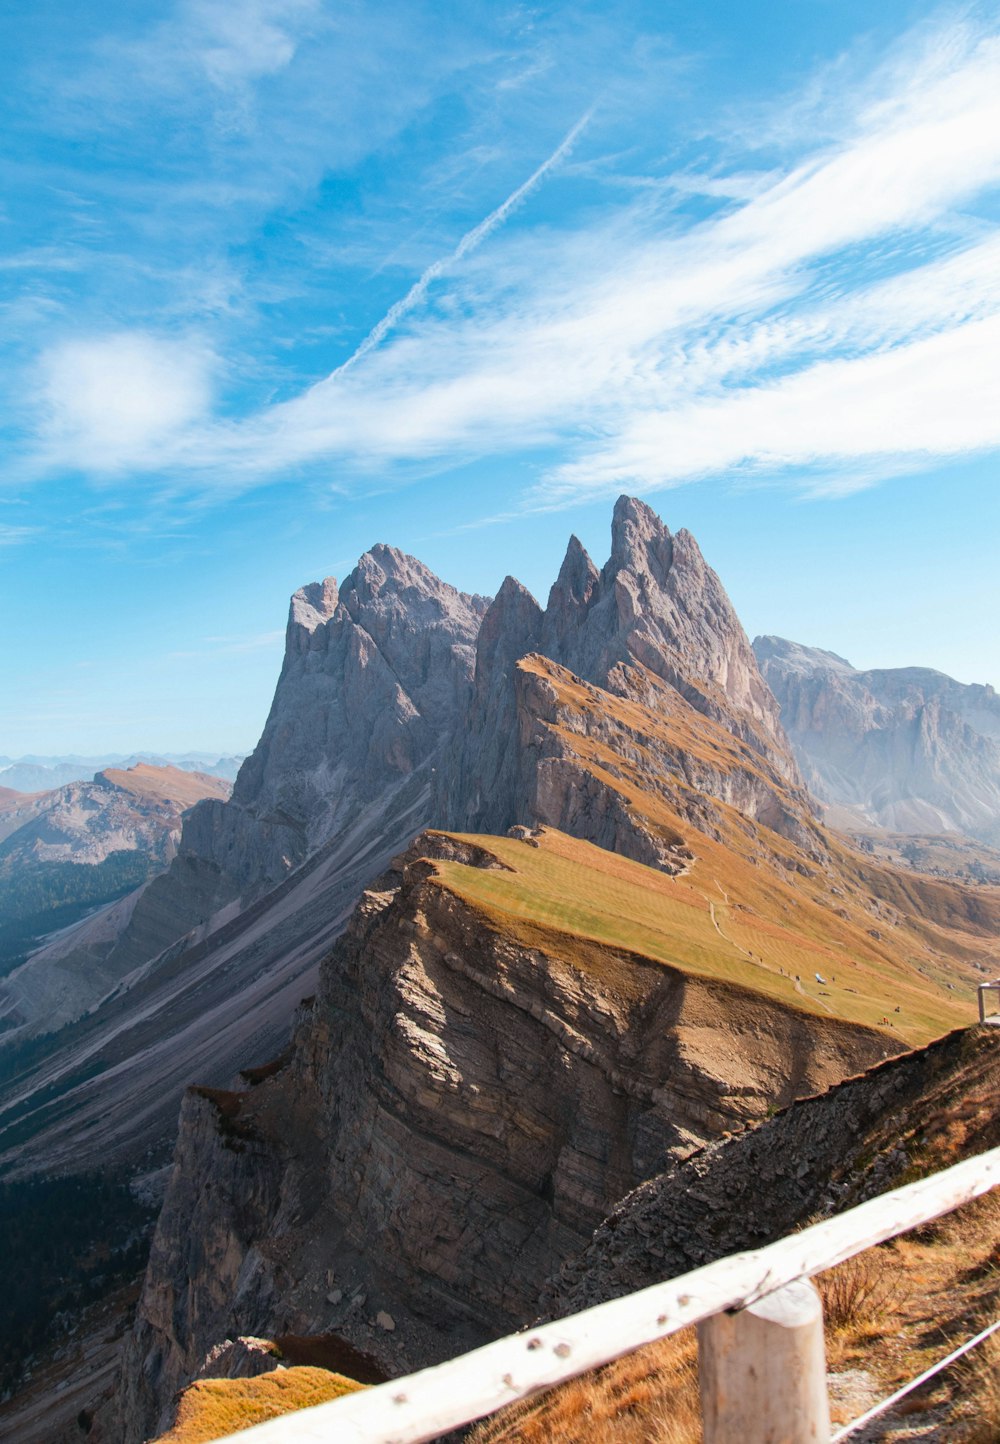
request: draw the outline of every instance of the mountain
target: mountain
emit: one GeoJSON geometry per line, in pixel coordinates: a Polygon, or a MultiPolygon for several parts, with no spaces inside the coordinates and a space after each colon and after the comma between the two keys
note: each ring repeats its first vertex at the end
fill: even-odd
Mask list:
{"type": "Polygon", "coordinates": [[[8,1086],[0,1085],[0,1149],[13,1148],[12,1164],[124,1156],[154,1137],[170,1138],[181,1087],[193,1078],[225,1083],[253,1052],[279,1048],[297,997],[315,988],[317,962],[344,926],[360,890],[422,827],[436,823],[501,831],[513,821],[544,822],[658,866],[683,867],[685,846],[677,826],[636,806],[650,788],[705,830],[715,828],[712,794],[825,856],[812,813],[745,635],[720,584],[687,532],[674,535],[641,503],[622,497],[613,517],[611,558],[600,574],[574,539],[544,612],[512,578],[493,602],[463,595],[390,546],[373,547],[339,588],[333,578],[304,588],[292,598],[282,671],[261,741],[241,770],[229,802],[205,802],[189,814],[172,867],[133,900],[60,941],[63,969],[86,966],[98,947],[105,1001],[7,1066],[8,1086]],[[634,774],[634,798],[592,768],[594,750],[611,747],[634,774]],[[595,681],[533,652],[544,645],[595,681]],[[580,759],[572,738],[589,732],[589,755],[580,759]],[[642,750],[632,740],[642,717],[650,719],[642,750]],[[566,693],[579,685],[598,688],[587,700],[566,693]]]}
{"type": "Polygon", "coordinates": [[[763,675],[780,704],[782,721],[811,790],[823,801],[851,810],[845,820],[898,833],[929,834],[958,832],[992,845],[1000,844],[1000,699],[989,685],[964,685],[936,671],[919,667],[859,671],[838,655],[772,637],[757,637],[753,646],[763,675]]]}
{"type": "MultiPolygon", "coordinates": [[[[742,787],[745,811],[769,810],[775,820],[783,805],[775,790],[796,789],[791,811],[785,811],[786,825],[809,830],[810,807],[779,723],[776,702],[763,684],[747,638],[715,573],[706,565],[695,541],[685,530],[673,535],[643,502],[622,497],[613,511],[611,557],[600,573],[575,536],[570,545],[544,611],[515,579],[508,576],[483,621],[476,656],[475,689],[466,724],[461,729],[445,770],[436,778],[439,814],[450,826],[502,833],[508,826],[544,816],[549,825],[563,827],[604,845],[645,849],[642,861],[658,851],[656,842],[626,842],[630,826],[619,817],[582,816],[589,804],[579,787],[563,786],[567,779],[565,758],[545,754],[538,746],[526,745],[526,729],[559,707],[553,676],[596,689],[591,704],[577,709],[577,725],[599,732],[606,725],[600,703],[608,695],[681,718],[701,718],[730,734],[742,745],[747,762],[738,784],[717,773],[709,780],[709,764],[704,765],[700,786],[731,798],[734,786],[742,787]]],[[[658,779],[697,769],[679,737],[670,741],[646,770],[658,779]]],[[[563,750],[548,728],[549,754],[563,750]]],[[[598,787],[598,806],[607,806],[606,794],[598,787]]],[[[610,803],[617,816],[625,806],[621,801],[610,803]]]]}
{"type": "MultiPolygon", "coordinates": [[[[204,798],[225,798],[230,788],[224,781],[197,773],[140,764],[128,770],[108,769],[89,782],[76,782],[36,795],[0,789],[0,968],[5,971],[25,954],[39,935],[66,928],[84,913],[129,893],[167,866],[176,851],[183,812],[204,798]]],[[[0,984],[0,1025],[10,1029],[40,1021],[48,1028],[77,1012],[74,1003],[66,1014],[61,995],[82,989],[81,998],[95,998],[91,953],[86,970],[76,967],[74,976],[59,977],[60,942],[53,942],[31,963],[0,984]]]]}
{"type": "Polygon", "coordinates": [[[761,1120],[776,1106],[823,1088],[968,1016],[970,1009],[915,969],[900,966],[900,939],[887,946],[872,938],[857,914],[845,920],[778,878],[760,879],[708,846],[687,875],[673,876],[547,829],[515,839],[428,833],[364,896],[345,936],[323,967],[318,995],[301,1015],[293,1052],[247,1077],[243,1092],[193,1089],[185,1101],[177,1152],[126,1366],[126,1439],[167,1427],[172,1399],[215,1342],[236,1334],[338,1334],[397,1372],[451,1354],[523,1322],[535,1311],[540,1282],[580,1247],[620,1196],[696,1148],[761,1120]],[[900,1005],[900,1033],[879,1023],[900,1005]],[[377,1321],[381,1314],[395,1321],[390,1339],[377,1321]]]}
{"type": "Polygon", "coordinates": [[[193,753],[173,754],[134,753],[130,754],[103,754],[89,757],[28,755],[17,759],[0,758],[0,792],[7,789],[23,792],[48,791],[75,781],[90,781],[97,771],[109,768],[126,771],[142,764],[159,768],[170,767],[189,772],[193,771],[230,781],[234,780],[243,758],[235,756],[218,757],[214,754],[193,753]]]}
{"type": "Polygon", "coordinates": [[[435,764],[471,695],[475,641],[487,600],[462,594],[433,576],[421,563],[390,547],[375,546],[339,587],[333,578],[301,589],[291,600],[283,667],[260,743],[243,765],[229,801],[207,800],[186,815],[178,851],[166,873],[152,880],[137,896],[99,914],[59,941],[62,970],[88,969],[98,948],[104,998],[29,1047],[0,1048],[0,1153],[14,1170],[80,1166],[145,1156],[149,1146],[170,1149],[181,1092],[189,1081],[227,1082],[247,1060],[283,1046],[297,1001],[315,987],[317,963],[341,930],[361,889],[432,817],[431,790],[435,764]]]}
{"type": "MultiPolygon", "coordinates": [[[[611,557],[599,570],[574,538],[544,608],[512,577],[493,601],[456,592],[410,556],[377,545],[344,581],[313,583],[292,597],[282,673],[263,735],[227,801],[206,800],[187,813],[177,857],[118,918],[103,914],[116,981],[87,1015],[11,1050],[0,1098],[0,1151],[12,1175],[119,1163],[136,1172],[163,1162],[186,1084],[179,1137],[110,1436],[136,1441],[167,1422],[172,1399],[214,1345],[235,1334],[338,1334],[390,1372],[451,1353],[529,1316],[542,1279],[578,1250],[621,1195],[708,1144],[752,1127],[779,1107],[965,1022],[1000,925],[1000,892],[899,872],[825,829],[803,784],[772,697],[722,585],[687,532],[673,535],[643,503],[622,497],[613,512],[611,557]]],[[[66,938],[67,953],[87,946],[83,930],[66,938]]]]}
{"type": "Polygon", "coordinates": [[[902,875],[853,850],[818,822],[741,626],[692,539],[671,534],[644,505],[624,498],[615,509],[610,562],[599,571],[575,540],[544,609],[511,577],[484,613],[456,722],[433,751],[428,813],[446,829],[423,833],[364,894],[344,935],[322,963],[315,997],[300,1012],[293,1045],[231,1087],[198,1087],[186,1095],[174,1167],[122,1379],[125,1439],[167,1425],[172,1397],[223,1335],[287,1332],[344,1336],[392,1372],[452,1353],[529,1317],[542,1279],[581,1246],[618,1197],[696,1149],[764,1119],[770,1111],[971,1018],[971,995],[1000,919],[1000,893],[902,875]]]}

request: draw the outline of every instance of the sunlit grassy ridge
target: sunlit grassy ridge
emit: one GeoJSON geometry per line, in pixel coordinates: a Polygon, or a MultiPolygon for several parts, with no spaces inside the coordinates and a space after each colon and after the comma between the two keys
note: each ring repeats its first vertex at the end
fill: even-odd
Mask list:
{"type": "Polygon", "coordinates": [[[283,1369],[246,1379],[208,1379],[195,1382],[182,1394],[175,1426],[158,1440],[158,1444],[203,1444],[299,1409],[308,1408],[357,1391],[363,1386],[338,1374],[313,1366],[283,1369]]]}
{"type": "Polygon", "coordinates": [[[726,849],[698,838],[703,853],[686,876],[676,878],[546,828],[533,845],[516,839],[473,836],[465,838],[494,855],[506,870],[479,868],[455,862],[435,863],[439,882],[476,907],[491,925],[585,969],[596,968],[627,992],[629,972],[639,958],[665,964],[693,976],[730,983],[775,1000],[795,1010],[873,1027],[891,1014],[899,1041],[915,1045],[972,1019],[970,992],[955,998],[893,953],[900,944],[881,946],[858,925],[804,899],[798,890],[769,875],[748,879],[726,849]],[[753,881],[756,910],[738,900],[753,881]],[[816,983],[815,972],[826,978],[826,986],[816,983]]]}
{"type": "Polygon", "coordinates": [[[599,968],[629,992],[625,954],[651,959],[689,974],[746,988],[801,1012],[881,1029],[903,1044],[917,1045],[975,1017],[975,985],[992,961],[1000,924],[1000,888],[971,888],[891,868],[858,852],[813,816],[804,794],[784,776],[772,750],[768,758],[722,725],[696,712],[676,691],[640,667],[629,671],[631,697],[596,689],[540,655],[518,664],[556,699],[546,726],[572,764],[618,796],[651,837],[694,854],[683,876],[673,877],[547,829],[537,849],[508,838],[475,839],[513,871],[508,873],[441,864],[440,880],[478,906],[495,924],[578,965],[599,968]],[[747,786],[772,800],[798,842],[720,799],[728,784],[736,797],[747,786]]]}

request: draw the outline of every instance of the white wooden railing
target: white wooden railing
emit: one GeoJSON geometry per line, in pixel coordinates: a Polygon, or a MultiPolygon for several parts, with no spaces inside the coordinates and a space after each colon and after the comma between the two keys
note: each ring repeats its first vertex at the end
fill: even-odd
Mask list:
{"type": "Polygon", "coordinates": [[[694,1324],[698,1324],[706,1444],[754,1444],[755,1439],[787,1439],[790,1444],[829,1440],[820,1312],[818,1326],[806,1298],[813,1286],[799,1283],[867,1249],[932,1220],[989,1191],[1000,1182],[1000,1152],[1000,1147],[865,1203],[758,1250],[741,1253],[553,1323],[507,1337],[439,1365],[338,1400],[293,1413],[229,1436],[250,1444],[420,1444],[694,1324]],[[765,1358],[769,1373],[783,1369],[783,1389],[766,1380],[755,1392],[751,1384],[765,1358]],[[779,1411],[780,1420],[758,1418],[760,1409],[779,1411]],[[714,1367],[706,1371],[706,1352],[711,1351],[714,1367]]]}

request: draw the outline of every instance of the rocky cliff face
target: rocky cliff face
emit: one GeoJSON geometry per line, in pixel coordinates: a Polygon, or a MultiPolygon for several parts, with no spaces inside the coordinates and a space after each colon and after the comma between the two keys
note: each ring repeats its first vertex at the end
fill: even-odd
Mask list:
{"type": "Polygon", "coordinates": [[[373,800],[402,787],[413,793],[433,754],[467,708],[471,690],[476,638],[489,601],[457,592],[416,560],[391,547],[378,545],[365,555],[339,589],[334,578],[299,590],[292,599],[287,629],[285,661],[261,740],[240,771],[229,805],[198,810],[185,830],[184,848],[211,860],[236,881],[245,902],[282,880],[327,840],[348,828],[373,800]]]}
{"type": "MultiPolygon", "coordinates": [[[[779,722],[777,706],[761,677],[749,643],[716,574],[707,566],[692,536],[683,530],[674,536],[644,503],[623,496],[614,507],[611,556],[600,572],[574,536],[544,611],[518,582],[508,576],[484,619],[478,643],[472,703],[449,757],[436,777],[437,813],[446,825],[498,833],[517,822],[545,822],[600,841],[587,822],[590,805],[561,802],[553,812],[551,783],[555,770],[555,694],[541,683],[538,668],[524,670],[523,658],[536,653],[578,685],[591,686],[591,697],[582,714],[596,737],[611,698],[639,703],[648,714],[662,713],[665,729],[681,712],[705,718],[755,755],[743,774],[749,815],[757,816],[749,778],[758,767],[767,773],[769,783],[796,793],[796,809],[803,820],[812,812],[779,722]],[[541,721],[548,725],[544,766],[538,727],[541,721]]],[[[659,752],[646,769],[651,780],[691,766],[683,744],[666,745],[661,735],[659,752]]],[[[705,766],[698,782],[700,792],[728,798],[733,782],[705,766]]]]}
{"type": "Polygon", "coordinates": [[[380,545],[362,558],[340,588],[332,577],[297,592],[291,602],[284,664],[261,742],[242,767],[230,800],[208,800],[187,814],[178,850],[169,870],[131,898],[59,940],[58,957],[44,956],[15,1001],[19,1018],[29,1005],[45,1024],[69,1027],[0,1093],[0,1149],[10,1145],[18,1168],[32,1159],[61,1157],[64,1149],[93,1158],[144,1147],[161,1127],[172,1130],[180,1088],[194,1076],[217,1082],[230,1077],[251,1048],[272,1048],[287,1031],[294,1001],[313,986],[316,963],[343,924],[362,887],[432,816],[430,793],[435,760],[471,695],[475,640],[487,601],[456,592],[415,559],[380,545]],[[44,1012],[51,985],[59,987],[59,1012],[44,1012]],[[141,1096],[159,1118],[156,1129],[134,1102],[141,1096]]]}
{"type": "Polygon", "coordinates": [[[551,593],[543,622],[540,650],[550,658],[598,685],[606,686],[619,663],[638,664],[666,682],[704,715],[719,721],[755,746],[784,748],[776,703],[761,679],[752,649],[717,575],[707,566],[694,538],[684,529],[673,536],[651,509],[638,500],[622,496],[614,507],[611,556],[599,575],[575,537],[571,542],[560,575],[551,593]]]}
{"type": "Polygon", "coordinates": [[[765,1246],[817,1217],[841,1212],[907,1181],[999,1145],[1000,1128],[991,1102],[1000,1076],[1000,1032],[987,1026],[952,1033],[933,1044],[882,1064],[814,1098],[802,1100],[756,1129],[700,1151],[621,1201],[581,1254],[566,1263],[546,1289],[546,1308],[555,1316],[571,1313],[688,1271],[738,1251],[765,1246]]]}
{"type": "MultiPolygon", "coordinates": [[[[180,845],[181,865],[148,906],[160,915],[171,910],[175,938],[206,919],[204,892],[209,885],[215,911],[237,900],[244,908],[282,882],[328,841],[348,832],[369,808],[406,815],[429,787],[431,755],[452,729],[470,694],[475,640],[488,600],[459,593],[417,561],[392,547],[378,545],[364,555],[340,588],[334,578],[307,586],[292,596],[287,627],[285,656],[272,707],[257,747],[241,768],[229,801],[197,807],[186,821],[180,845]],[[192,910],[190,878],[199,877],[192,910]]],[[[146,904],[139,904],[132,928],[143,927],[146,904]]],[[[122,943],[132,962],[129,936],[122,943]]]]}
{"type": "Polygon", "coordinates": [[[178,1153],[125,1370],[129,1390],[123,1437],[136,1441],[166,1424],[174,1391],[189,1380],[212,1343],[236,1333],[337,1333],[398,1369],[455,1352],[532,1314],[543,1279],[584,1240],[623,1192],[705,1141],[742,1127],[774,1100],[813,1090],[894,1049],[878,1031],[821,1017],[609,948],[526,943],[450,885],[439,865],[503,871],[499,857],[460,838],[430,833],[363,899],[345,936],[324,966],[319,994],[300,1028],[292,1057],[276,1075],[239,1095],[194,1091],[185,1104],[178,1153]],[[375,1316],[393,1320],[391,1336],[375,1316]]]}
{"type": "Polygon", "coordinates": [[[644,504],[623,498],[614,511],[611,557],[600,573],[574,539],[544,611],[510,578],[494,603],[461,594],[393,547],[374,547],[339,588],[333,578],[302,589],[291,601],[284,666],[261,742],[244,764],[229,802],[202,804],[189,815],[175,863],[130,904],[90,924],[86,936],[67,938],[61,968],[89,965],[97,947],[110,991],[92,1019],[80,1019],[54,1055],[20,1081],[10,1109],[0,1093],[0,1149],[6,1120],[26,1117],[34,1090],[45,1089],[45,1107],[34,1113],[37,1148],[48,1154],[70,1147],[74,1106],[101,1120],[86,1139],[129,1148],[129,1122],[110,1081],[90,1081],[93,1063],[104,1058],[123,1084],[171,1106],[171,1086],[146,1051],[138,1074],[139,1041],[154,1021],[164,1070],[219,1081],[237,1065],[248,1035],[264,1047],[287,1025],[278,1004],[296,984],[307,991],[319,956],[367,880],[422,827],[433,823],[503,832],[512,823],[550,823],[670,871],[684,864],[674,826],[651,825],[631,794],[658,790],[697,827],[713,827],[711,797],[741,806],[750,820],[819,848],[810,810],[748,643],[719,582],[685,532],[674,537],[644,504]],[[631,769],[626,787],[609,787],[593,761],[601,747],[631,769]],[[240,991],[256,988],[261,1009],[250,1028],[240,991]],[[614,705],[639,709],[611,725],[604,716],[614,705]],[[188,1009],[179,980],[204,1003],[200,1014],[188,1009]],[[717,739],[708,747],[692,747],[691,727],[717,739]],[[546,651],[547,658],[532,669],[523,659],[546,651]],[[590,693],[572,698],[574,675],[590,693]],[[263,1016],[269,988],[274,1016],[263,1016]],[[580,760],[584,734],[591,752],[580,760]]]}
{"type": "Polygon", "coordinates": [[[967,1016],[955,993],[994,937],[1000,902],[944,888],[933,927],[914,919],[919,889],[883,881],[819,826],[750,648],[719,583],[685,533],[674,536],[642,504],[623,499],[616,507],[610,560],[600,572],[574,541],[544,610],[511,578],[492,604],[453,592],[403,554],[376,547],[343,585],[315,584],[293,598],[286,661],[265,733],[226,806],[197,808],[171,871],[128,928],[186,924],[186,935],[134,970],[72,1041],[0,1104],[18,1167],[92,1148],[125,1157],[162,1122],[183,1081],[211,1084],[187,1094],[175,1166],[124,1376],[121,1439],[136,1442],[164,1422],[170,1399],[214,1345],[231,1336],[337,1332],[394,1370],[453,1352],[534,1312],[542,1279],[577,1247],[621,1194],[698,1146],[967,1016]],[[301,1019],[292,1053],[233,1093],[233,1071],[284,1046],[280,1026],[326,956],[314,1004],[301,1019]],[[455,830],[427,836],[364,895],[345,936],[335,943],[362,888],[428,823],[455,830]],[[895,1002],[906,1007],[907,1035],[885,1023],[895,1002]]]}
{"type": "Polygon", "coordinates": [[[893,832],[928,833],[959,831],[988,843],[1000,843],[1000,702],[991,686],[964,685],[930,669],[910,668],[858,671],[837,655],[771,637],[760,637],[753,644],[764,677],[780,703],[782,720],[813,792],[823,800],[856,809],[860,819],[893,832]]]}

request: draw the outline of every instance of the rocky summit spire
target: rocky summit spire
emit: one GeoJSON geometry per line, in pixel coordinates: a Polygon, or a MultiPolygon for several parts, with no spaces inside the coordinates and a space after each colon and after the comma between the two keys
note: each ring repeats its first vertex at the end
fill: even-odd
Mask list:
{"type": "Polygon", "coordinates": [[[699,710],[746,736],[763,733],[763,742],[784,748],[775,702],[760,676],[752,649],[718,577],[706,563],[693,537],[684,529],[673,535],[648,504],[622,495],[613,510],[611,555],[600,574],[574,537],[546,608],[541,649],[547,656],[599,686],[623,687],[622,667],[639,664],[669,683],[699,710]]]}
{"type": "Polygon", "coordinates": [[[376,799],[407,783],[416,796],[430,772],[429,756],[465,713],[471,697],[476,638],[488,600],[463,594],[434,575],[422,562],[393,547],[378,545],[365,553],[339,587],[333,578],[304,587],[292,597],[286,655],[270,713],[258,745],[244,765],[230,805],[190,815],[183,846],[224,866],[238,867],[236,881],[244,898],[278,881],[332,836],[349,827],[376,799]]]}
{"type": "Polygon", "coordinates": [[[640,573],[648,572],[662,588],[673,561],[673,545],[670,531],[648,505],[638,499],[622,495],[615,504],[612,521],[612,542],[611,555],[605,570],[605,577],[610,579],[624,568],[640,573]]]}
{"type": "Polygon", "coordinates": [[[540,650],[547,656],[558,659],[570,651],[591,607],[601,594],[601,575],[577,537],[572,535],[557,579],[550,590],[542,633],[540,650]]]}
{"type": "Polygon", "coordinates": [[[299,628],[309,636],[332,615],[339,601],[339,592],[336,578],[331,576],[322,581],[307,584],[293,594],[290,602],[286,643],[294,646],[292,628],[299,628]]]}

